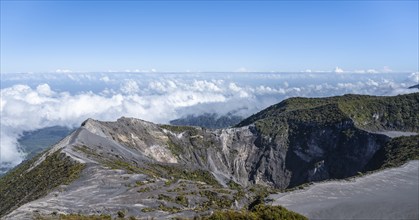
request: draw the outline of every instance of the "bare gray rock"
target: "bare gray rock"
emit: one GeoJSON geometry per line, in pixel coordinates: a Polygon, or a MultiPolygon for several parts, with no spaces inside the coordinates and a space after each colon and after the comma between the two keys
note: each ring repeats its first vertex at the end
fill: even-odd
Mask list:
{"type": "MultiPolygon", "coordinates": [[[[391,167],[418,156],[416,145],[418,136],[391,138],[396,135],[418,132],[417,94],[393,97],[376,97],[351,95],[319,99],[292,98],[273,106],[243,121],[240,127],[213,130],[197,127],[158,125],[138,119],[122,117],[115,122],[104,122],[88,119],[78,129],[40,156],[18,168],[15,175],[5,175],[0,183],[6,190],[0,189],[0,200],[10,201],[6,205],[0,204],[0,215],[6,219],[29,218],[39,215],[52,215],[56,213],[109,214],[115,217],[117,212],[124,212],[126,216],[147,217],[165,219],[178,216],[189,217],[208,214],[215,210],[245,207],[268,189],[282,190],[298,186],[305,183],[347,178],[369,170],[381,168],[384,163],[391,167]],[[34,193],[33,184],[39,184],[38,191],[34,193]],[[31,180],[35,175],[36,183],[31,184],[31,180]],[[375,132],[370,132],[362,129],[369,129],[375,132]]],[[[310,216],[357,217],[349,214],[349,210],[357,208],[356,200],[343,200],[343,205],[330,207],[331,202],[306,204],[309,211],[301,209],[310,216]],[[323,214],[310,211],[311,207],[318,207],[323,214]],[[341,210],[344,215],[335,215],[334,210],[341,210]]],[[[339,198],[339,193],[346,197],[363,197],[356,190],[357,186],[347,185],[349,192],[339,188],[326,188],[333,193],[326,198],[339,198]]],[[[369,191],[384,189],[391,191],[396,199],[396,190],[386,185],[389,181],[383,176],[384,186],[372,180],[370,190],[366,184],[363,192],[366,196],[369,191]]],[[[365,206],[388,197],[378,196],[359,200],[365,206]]],[[[402,182],[393,182],[411,187],[415,180],[394,175],[402,182]]],[[[400,202],[410,192],[418,192],[409,187],[406,191],[400,191],[400,202]]],[[[360,212],[368,211],[359,207],[360,212]]],[[[404,203],[409,210],[410,204],[404,203]]]]}

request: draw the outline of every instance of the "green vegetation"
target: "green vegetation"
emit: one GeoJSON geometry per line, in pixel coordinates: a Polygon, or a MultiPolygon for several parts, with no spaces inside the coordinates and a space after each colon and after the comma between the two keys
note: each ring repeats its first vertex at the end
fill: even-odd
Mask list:
{"type": "Polygon", "coordinates": [[[156,209],[148,207],[146,208],[141,209],[142,212],[152,212],[156,210],[156,209]]]}
{"type": "Polygon", "coordinates": [[[81,146],[74,146],[74,150],[84,153],[87,157],[94,156],[100,156],[96,154],[93,149],[86,147],[88,146],[83,145],[81,146]]]}
{"type": "Polygon", "coordinates": [[[176,213],[181,211],[181,209],[176,207],[169,207],[162,205],[161,204],[158,208],[158,210],[159,210],[171,213],[176,213]]]}
{"type": "Polygon", "coordinates": [[[135,184],[137,186],[141,186],[146,185],[146,182],[142,181],[136,181],[135,184]]]}
{"type": "MultiPolygon", "coordinates": [[[[261,137],[254,142],[257,147],[272,147],[268,142],[284,148],[296,146],[295,143],[304,150],[313,133],[319,138],[334,137],[339,143],[354,146],[350,141],[369,134],[357,128],[372,130],[392,130],[419,131],[419,93],[390,97],[379,97],[356,95],[349,95],[327,98],[291,98],[258,113],[241,122],[238,127],[254,123],[261,137]],[[327,131],[324,137],[312,132],[319,130],[327,131]],[[278,135],[284,137],[275,139],[278,135]]],[[[209,210],[219,210],[203,219],[306,219],[305,217],[281,207],[263,205],[266,196],[272,192],[272,188],[255,185],[245,188],[232,180],[227,183],[228,188],[223,188],[209,171],[202,169],[196,169],[194,163],[169,164],[156,162],[132,161],[107,157],[99,157],[94,150],[82,145],[73,147],[74,149],[96,159],[111,169],[121,169],[131,173],[139,173],[144,174],[157,181],[155,185],[148,185],[149,181],[135,181],[135,190],[140,193],[145,193],[148,198],[161,200],[154,207],[142,208],[142,212],[162,211],[174,213],[184,210],[204,211],[209,210]],[[236,199],[239,205],[249,204],[249,210],[236,211],[223,209],[230,209],[236,199]],[[166,190],[155,193],[161,187],[166,190]],[[167,179],[164,183],[161,178],[167,179]]],[[[30,172],[26,172],[39,157],[23,163],[0,179],[0,217],[25,203],[44,196],[60,184],[68,184],[77,178],[84,167],[61,152],[56,152],[50,155],[30,172]]],[[[184,133],[184,139],[178,140],[169,134],[168,148],[176,156],[182,155],[184,159],[191,155],[206,161],[206,148],[217,146],[220,140],[199,128],[183,126],[160,125],[160,128],[177,133],[184,133]]],[[[380,168],[399,166],[411,159],[419,159],[419,135],[415,136],[395,138],[389,141],[385,137],[379,146],[384,146],[374,157],[374,166],[380,168]]],[[[58,215],[55,211],[52,217],[63,219],[111,219],[111,216],[58,215]]],[[[125,219],[125,211],[120,211],[111,214],[125,219]]],[[[299,185],[291,190],[304,188],[307,185],[299,185]]],[[[133,185],[131,181],[126,181],[133,185]]]]}
{"type": "Polygon", "coordinates": [[[149,187],[146,187],[142,188],[136,191],[140,193],[147,192],[151,191],[151,188],[149,187]]]}
{"type": "Polygon", "coordinates": [[[235,182],[232,180],[230,180],[227,184],[227,186],[231,189],[237,191],[234,194],[233,199],[239,201],[243,198],[245,197],[246,193],[245,194],[245,189],[239,184],[235,182]]]}
{"type": "Polygon", "coordinates": [[[230,180],[227,184],[228,187],[235,190],[238,190],[242,188],[240,184],[237,183],[232,180],[230,180]]]}
{"type": "MultiPolygon", "coordinates": [[[[293,98],[289,98],[277,104],[271,106],[253,115],[239,123],[237,127],[248,125],[256,122],[257,121],[267,119],[271,120],[276,118],[280,118],[280,116],[285,116],[286,113],[295,111],[304,110],[309,110],[328,105],[333,107],[337,105],[337,101],[341,97],[322,98],[306,98],[297,97],[293,98]]],[[[304,114],[307,112],[302,111],[298,114],[304,114]]],[[[346,96],[341,96],[342,98],[346,96]]]]}
{"type": "Polygon", "coordinates": [[[171,197],[163,194],[159,194],[158,196],[158,200],[162,200],[170,202],[174,201],[173,200],[171,197]]]}
{"type": "Polygon", "coordinates": [[[187,207],[189,203],[188,198],[181,194],[177,196],[173,199],[172,197],[162,194],[159,194],[157,199],[169,202],[173,202],[181,205],[187,207]]]}
{"type": "Polygon", "coordinates": [[[173,164],[170,165],[161,163],[144,164],[144,166],[140,167],[121,160],[113,160],[111,161],[102,161],[105,165],[112,169],[121,169],[125,170],[130,173],[140,173],[145,174],[152,177],[160,177],[168,179],[170,178],[177,179],[183,179],[187,180],[204,182],[210,185],[216,186],[220,186],[219,184],[210,172],[205,170],[197,169],[190,169],[180,166],[173,164]]]}
{"type": "Polygon", "coordinates": [[[176,197],[175,200],[176,203],[184,206],[188,206],[189,202],[188,203],[188,198],[182,195],[180,195],[176,197]]]}
{"type": "Polygon", "coordinates": [[[197,128],[188,126],[184,126],[168,125],[160,125],[161,128],[171,131],[175,133],[180,133],[184,132],[190,136],[194,136],[199,134],[199,130],[197,128]]]}
{"type": "Polygon", "coordinates": [[[392,139],[384,148],[385,152],[385,158],[384,163],[382,166],[383,168],[400,166],[410,160],[419,160],[419,135],[414,136],[400,137],[392,139]]]}
{"type": "Polygon", "coordinates": [[[171,137],[169,137],[169,141],[168,139],[167,145],[172,154],[178,157],[183,154],[183,148],[176,144],[171,140],[171,137]]]}
{"type": "Polygon", "coordinates": [[[342,112],[339,108],[337,104],[331,103],[333,104],[328,104],[316,107],[309,109],[300,109],[293,111],[287,112],[285,115],[289,122],[304,123],[308,124],[313,123],[324,125],[332,125],[341,122],[346,121],[351,119],[342,112]]]}
{"type": "Polygon", "coordinates": [[[59,151],[47,156],[45,160],[28,172],[27,171],[40,156],[34,158],[21,164],[4,176],[0,178],[0,205],[0,216],[3,216],[21,205],[39,198],[46,195],[56,187],[63,184],[68,184],[79,177],[80,172],[84,169],[84,164],[79,163],[71,159],[63,153],[59,151]]]}
{"type": "Polygon", "coordinates": [[[248,211],[249,210],[243,210],[239,211],[231,210],[218,211],[214,212],[211,216],[205,217],[202,219],[207,220],[285,220],[283,219],[292,220],[307,220],[307,218],[297,213],[288,210],[280,206],[269,206],[260,204],[256,206],[252,209],[248,211]]]}
{"type": "Polygon", "coordinates": [[[249,191],[254,193],[256,197],[259,197],[264,198],[270,194],[279,192],[274,189],[273,188],[258,184],[256,184],[251,186],[250,185],[249,191]]]}
{"type": "Polygon", "coordinates": [[[125,212],[120,210],[120,211],[117,212],[117,216],[120,218],[124,218],[125,216],[125,212]]]}
{"type": "Polygon", "coordinates": [[[357,126],[372,130],[382,129],[397,130],[409,130],[418,131],[419,127],[419,93],[412,93],[414,94],[401,95],[389,97],[369,96],[342,96],[347,98],[347,101],[340,101],[339,106],[344,112],[352,118],[357,126]]]}
{"type": "Polygon", "coordinates": [[[48,216],[44,216],[38,215],[34,216],[34,219],[37,220],[58,220],[56,219],[63,220],[112,220],[111,216],[109,215],[90,215],[72,214],[61,214],[58,216],[54,215],[48,216]]]}
{"type": "Polygon", "coordinates": [[[240,189],[239,188],[235,194],[234,193],[233,199],[239,201],[243,198],[244,198],[246,194],[245,191],[244,191],[240,189]]]}
{"type": "Polygon", "coordinates": [[[166,182],[165,180],[164,186],[168,186],[167,187],[171,185],[172,183],[172,181],[171,180],[167,180],[166,182]]]}
{"type": "Polygon", "coordinates": [[[371,130],[384,129],[390,130],[419,131],[419,92],[410,94],[387,97],[381,96],[353,95],[348,95],[325,98],[290,98],[268,108],[244,120],[236,126],[239,127],[255,123],[262,133],[269,134],[278,129],[277,127],[282,125],[287,122],[316,122],[322,124],[327,124],[345,119],[351,119],[358,127],[371,130]]]}
{"type": "Polygon", "coordinates": [[[142,169],[127,162],[120,160],[114,160],[110,161],[102,161],[103,164],[111,169],[121,169],[126,171],[129,173],[143,173],[143,169],[142,169]]]}
{"type": "MultiPolygon", "coordinates": [[[[280,206],[270,206],[261,204],[256,206],[250,210],[221,210],[215,211],[212,215],[208,216],[197,216],[193,219],[212,220],[285,220],[283,219],[292,220],[307,220],[307,218],[297,213],[288,210],[280,206]]],[[[51,220],[55,219],[64,220],[110,220],[112,219],[110,215],[92,215],[70,214],[62,214],[58,216],[54,215],[48,216],[35,216],[35,220],[51,220]]],[[[149,207],[141,209],[142,212],[147,212],[162,211],[172,213],[176,213],[181,211],[181,209],[174,207],[168,207],[161,205],[153,209],[149,207]]],[[[125,213],[122,211],[117,211],[117,219],[125,219],[125,213]]],[[[127,219],[136,219],[135,217],[131,216],[127,219]]]]}
{"type": "Polygon", "coordinates": [[[283,134],[290,132],[292,133],[301,132],[300,125],[310,125],[315,124],[322,127],[331,126],[341,123],[347,122],[352,120],[342,112],[336,104],[328,104],[326,105],[320,106],[309,109],[299,109],[292,111],[287,111],[279,115],[271,116],[266,117],[255,122],[256,127],[262,134],[272,136],[283,134]]]}
{"type": "Polygon", "coordinates": [[[243,118],[241,116],[237,116],[230,114],[230,113],[226,115],[220,116],[214,113],[210,114],[211,113],[205,113],[205,114],[197,116],[191,115],[186,116],[186,117],[170,121],[170,124],[174,125],[189,126],[196,126],[213,129],[224,128],[226,128],[235,125],[240,122],[243,118]]]}
{"type": "Polygon", "coordinates": [[[419,134],[414,136],[403,136],[392,139],[388,142],[380,149],[376,152],[362,172],[368,173],[387,168],[400,166],[404,164],[410,160],[419,160],[419,134]]]}
{"type": "Polygon", "coordinates": [[[156,164],[152,165],[155,170],[156,174],[163,174],[163,178],[164,177],[168,178],[181,179],[204,182],[211,185],[219,186],[218,182],[215,179],[211,173],[207,171],[198,169],[192,170],[188,170],[190,169],[180,167],[167,165],[163,164],[156,164]]]}
{"type": "Polygon", "coordinates": [[[60,220],[110,220],[112,219],[110,215],[95,215],[85,216],[77,214],[70,214],[68,215],[60,215],[60,220]]]}
{"type": "Polygon", "coordinates": [[[208,201],[203,203],[202,206],[203,209],[207,209],[212,208],[219,209],[219,208],[223,209],[226,208],[230,208],[233,202],[233,200],[225,195],[220,195],[216,192],[208,190],[203,190],[199,192],[199,193],[201,197],[205,197],[209,200],[208,201]]]}

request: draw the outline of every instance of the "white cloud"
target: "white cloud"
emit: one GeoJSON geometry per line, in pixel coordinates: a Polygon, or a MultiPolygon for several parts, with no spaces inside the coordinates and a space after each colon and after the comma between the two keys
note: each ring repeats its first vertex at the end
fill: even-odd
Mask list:
{"type": "Polygon", "coordinates": [[[207,80],[194,80],[194,81],[192,85],[192,89],[196,91],[205,91],[220,92],[221,90],[215,83],[206,81],[207,80]]]}
{"type": "Polygon", "coordinates": [[[139,92],[140,90],[138,85],[136,81],[130,80],[126,80],[121,86],[120,90],[124,93],[127,94],[135,94],[139,92]]]}
{"type": "Polygon", "coordinates": [[[237,83],[232,82],[230,83],[229,84],[229,89],[235,92],[239,92],[243,89],[241,88],[240,87],[235,84],[237,83]]]}
{"type": "Polygon", "coordinates": [[[0,134],[1,138],[0,141],[1,147],[0,162],[1,160],[0,168],[5,167],[13,167],[17,165],[21,162],[23,161],[25,154],[19,148],[19,146],[17,140],[19,136],[19,134],[10,130],[2,129],[1,128],[0,134]]]}
{"type": "Polygon", "coordinates": [[[199,113],[211,111],[223,114],[234,111],[246,116],[288,97],[297,96],[322,96],[341,95],[347,93],[354,93],[384,95],[402,94],[415,91],[406,89],[408,82],[417,82],[419,73],[404,74],[405,78],[396,83],[393,79],[385,79],[381,76],[373,74],[344,74],[339,77],[330,77],[330,73],[309,73],[287,74],[279,73],[253,74],[249,73],[237,74],[204,75],[196,74],[180,75],[172,74],[138,74],[128,73],[76,74],[72,73],[60,75],[50,73],[50,75],[34,75],[4,76],[1,82],[20,82],[31,82],[39,79],[39,84],[28,85],[18,84],[1,89],[0,109],[1,113],[1,166],[9,165],[14,166],[23,159],[23,153],[18,149],[17,140],[23,131],[28,131],[54,125],[71,126],[77,126],[88,117],[103,120],[115,120],[122,116],[134,117],[158,123],[166,123],[170,120],[192,113],[199,113]],[[61,83],[66,80],[72,85],[86,84],[89,90],[63,91],[53,86],[57,81],[61,83]],[[104,87],[100,91],[95,93],[90,91],[98,83],[104,87]]]}
{"type": "Polygon", "coordinates": [[[379,86],[379,83],[378,83],[373,80],[370,79],[365,83],[369,86],[375,86],[375,87],[379,86]]]}
{"type": "Polygon", "coordinates": [[[388,66],[384,66],[383,68],[383,72],[386,73],[392,72],[392,69],[388,66]]]}
{"type": "Polygon", "coordinates": [[[245,67],[241,67],[237,69],[233,72],[248,72],[248,71],[245,67]]]}
{"type": "Polygon", "coordinates": [[[358,73],[362,74],[366,72],[365,70],[355,70],[354,73],[358,73]]]}
{"type": "Polygon", "coordinates": [[[411,73],[408,78],[409,78],[410,81],[417,84],[419,83],[419,72],[413,72],[415,73],[411,73]]]}
{"type": "Polygon", "coordinates": [[[105,77],[101,77],[100,80],[104,82],[109,82],[110,80],[111,79],[107,76],[103,76],[105,77]]]}
{"type": "Polygon", "coordinates": [[[276,94],[277,95],[282,95],[290,91],[289,89],[279,88],[273,88],[268,86],[264,86],[262,85],[258,87],[253,91],[258,95],[263,95],[268,94],[272,95],[276,94]]]}
{"type": "Polygon", "coordinates": [[[58,125],[69,126],[76,126],[87,118],[91,117],[102,120],[114,120],[122,116],[134,117],[156,122],[167,122],[177,116],[179,108],[214,102],[226,102],[229,97],[223,94],[216,83],[207,81],[196,81],[192,84],[180,83],[180,86],[188,88],[181,88],[172,80],[150,83],[149,88],[160,90],[163,94],[141,96],[139,84],[133,80],[126,80],[120,87],[121,94],[109,89],[103,95],[86,92],[72,95],[67,92],[53,92],[48,84],[42,84],[33,89],[25,85],[17,85],[1,90],[1,141],[1,166],[14,166],[22,161],[23,155],[17,144],[17,140],[23,131],[33,130],[48,126],[58,125]]]}
{"type": "Polygon", "coordinates": [[[334,72],[337,73],[343,73],[344,71],[344,70],[338,67],[335,67],[334,72]]]}
{"type": "Polygon", "coordinates": [[[374,69],[369,69],[365,72],[370,73],[378,73],[380,72],[374,69]]]}
{"type": "Polygon", "coordinates": [[[53,92],[51,89],[48,84],[42,84],[38,86],[37,85],[36,91],[41,95],[46,96],[50,96],[54,93],[53,92]]]}
{"type": "Polygon", "coordinates": [[[166,85],[165,82],[155,81],[154,81],[149,84],[149,88],[159,93],[163,93],[169,91],[171,88],[166,85]]]}
{"type": "Polygon", "coordinates": [[[58,73],[70,73],[73,71],[69,69],[56,69],[55,72],[58,73]]]}

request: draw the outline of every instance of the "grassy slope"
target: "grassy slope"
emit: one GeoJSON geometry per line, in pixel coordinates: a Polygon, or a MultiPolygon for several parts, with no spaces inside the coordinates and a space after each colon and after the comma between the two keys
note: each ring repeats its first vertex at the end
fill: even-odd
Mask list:
{"type": "Polygon", "coordinates": [[[0,178],[0,216],[3,216],[18,207],[26,203],[34,200],[46,195],[56,187],[63,184],[68,184],[77,178],[84,167],[84,165],[76,162],[67,157],[66,155],[59,152],[56,152],[46,157],[44,161],[30,171],[31,172],[26,172],[39,157],[38,156],[21,164],[9,172],[4,176],[0,178]]]}
{"type": "Polygon", "coordinates": [[[208,217],[204,217],[203,219],[208,220],[235,220],[240,219],[253,220],[257,220],[261,219],[266,220],[280,220],[284,219],[291,220],[306,220],[306,217],[294,212],[288,210],[280,206],[270,206],[261,204],[256,206],[252,209],[248,211],[247,210],[243,211],[232,211],[234,210],[217,211],[208,217]]]}
{"type": "MultiPolygon", "coordinates": [[[[241,122],[238,126],[242,126],[254,123],[258,129],[267,135],[275,135],[290,131],[290,124],[313,123],[325,126],[341,123],[350,122],[362,128],[369,129],[386,129],[418,131],[419,127],[418,105],[419,101],[419,93],[390,97],[379,97],[355,95],[349,95],[327,98],[292,98],[270,107],[256,114],[241,122]],[[379,115],[378,119],[374,118],[374,114],[379,115]]],[[[4,215],[20,205],[44,196],[54,188],[62,184],[66,184],[77,178],[84,165],[73,162],[58,152],[47,157],[45,161],[28,173],[25,172],[36,159],[30,160],[18,166],[0,179],[0,216],[4,215]]],[[[123,169],[136,173],[145,173],[151,175],[164,174],[182,179],[190,179],[196,181],[203,181],[213,185],[216,181],[205,172],[195,171],[187,171],[173,167],[160,166],[147,169],[135,167],[131,164],[122,164],[115,162],[110,162],[109,167],[123,169]]],[[[411,139],[402,138],[391,141],[383,151],[385,163],[389,166],[398,165],[407,159],[418,158],[419,153],[417,147],[418,140],[417,136],[411,139]]],[[[174,129],[182,131],[186,130],[192,134],[197,132],[195,128],[179,126],[166,126],[165,128],[170,130],[174,129]]],[[[238,213],[245,215],[254,216],[256,213],[238,213]]],[[[232,213],[220,213],[221,217],[232,213]]]]}
{"type": "MultiPolygon", "coordinates": [[[[282,117],[287,119],[292,112],[304,112],[309,115],[313,109],[317,109],[326,106],[337,106],[341,113],[353,120],[356,126],[364,129],[375,130],[384,129],[389,130],[412,131],[419,131],[419,93],[412,93],[412,94],[393,96],[389,97],[381,96],[353,95],[348,95],[325,98],[290,98],[268,108],[240,122],[237,127],[243,126],[258,122],[263,123],[268,121],[277,120],[282,117]]],[[[319,112],[323,118],[333,117],[340,113],[336,111],[330,111],[326,112],[319,112]]]]}
{"type": "Polygon", "coordinates": [[[403,165],[405,163],[409,160],[419,160],[419,135],[415,135],[417,136],[400,137],[392,139],[388,144],[384,147],[385,153],[383,168],[403,165]]]}
{"type": "Polygon", "coordinates": [[[370,171],[377,170],[385,168],[401,166],[402,165],[410,160],[419,160],[419,134],[414,136],[410,136],[400,137],[394,138],[391,140],[382,148],[376,153],[367,166],[365,171],[370,171]]]}
{"type": "MultiPolygon", "coordinates": [[[[280,206],[273,206],[259,204],[250,210],[243,210],[239,211],[235,210],[224,210],[216,211],[212,214],[208,216],[197,216],[193,219],[210,220],[261,220],[259,219],[266,220],[307,220],[306,217],[280,206]]],[[[59,215],[39,216],[34,219],[39,220],[50,220],[54,219],[71,220],[110,220],[112,219],[110,215],[90,215],[69,214],[67,215],[59,215]]],[[[138,219],[132,216],[126,217],[122,214],[120,214],[118,218],[114,219],[138,219]]]]}
{"type": "MultiPolygon", "coordinates": [[[[348,95],[325,98],[291,98],[270,107],[252,116],[241,122],[238,126],[248,125],[254,123],[256,127],[262,134],[274,137],[277,135],[291,134],[296,131],[302,132],[300,125],[315,124],[319,128],[333,124],[342,123],[352,123],[359,128],[369,130],[391,130],[419,132],[419,92],[410,94],[386,97],[382,96],[352,95],[348,95]]],[[[364,171],[370,171],[382,168],[399,166],[410,160],[419,159],[419,135],[407,137],[400,137],[392,139],[382,148],[377,152],[366,167],[364,171]]]]}

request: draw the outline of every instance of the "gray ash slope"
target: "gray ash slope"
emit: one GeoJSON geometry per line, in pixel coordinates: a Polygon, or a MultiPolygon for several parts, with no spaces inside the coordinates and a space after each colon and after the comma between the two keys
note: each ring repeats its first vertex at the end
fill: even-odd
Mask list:
{"type": "Polygon", "coordinates": [[[304,215],[311,219],[419,219],[419,160],[411,161],[400,167],[388,169],[368,175],[344,181],[330,181],[314,184],[301,190],[270,195],[274,205],[281,205],[289,209],[304,215]]]}
{"type": "Polygon", "coordinates": [[[46,152],[16,168],[0,179],[0,214],[5,218],[30,218],[36,215],[53,213],[114,214],[121,209],[131,216],[163,218],[179,216],[186,217],[208,214],[211,210],[243,207],[253,200],[263,188],[285,189],[309,182],[344,178],[386,166],[396,166],[419,157],[417,142],[418,136],[391,138],[381,132],[395,131],[410,135],[418,133],[419,128],[419,93],[389,97],[350,95],[327,98],[294,98],[286,100],[244,120],[235,128],[213,130],[195,127],[160,125],[132,118],[121,118],[114,122],[103,122],[89,119],[84,122],[81,127],[46,152]],[[409,140],[408,144],[403,145],[405,137],[409,140]],[[396,156],[391,152],[399,152],[396,156]]]}

